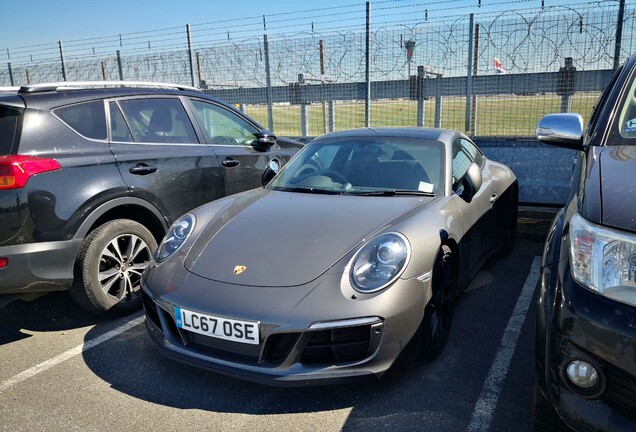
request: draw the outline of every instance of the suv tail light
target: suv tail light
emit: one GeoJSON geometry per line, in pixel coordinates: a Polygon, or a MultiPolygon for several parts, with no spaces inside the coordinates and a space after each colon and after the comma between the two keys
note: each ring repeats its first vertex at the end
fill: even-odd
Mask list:
{"type": "Polygon", "coordinates": [[[0,190],[23,188],[26,184],[31,176],[46,172],[57,170],[61,168],[60,164],[54,159],[43,158],[32,156],[2,156],[0,159],[0,190]]]}

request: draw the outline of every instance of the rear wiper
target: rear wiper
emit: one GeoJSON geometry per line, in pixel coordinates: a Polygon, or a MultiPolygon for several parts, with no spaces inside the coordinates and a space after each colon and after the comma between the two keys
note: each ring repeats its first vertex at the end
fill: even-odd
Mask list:
{"type": "Polygon", "coordinates": [[[395,196],[404,195],[421,196],[434,197],[436,193],[430,192],[419,191],[411,190],[384,190],[382,191],[356,192],[348,192],[348,194],[364,196],[395,196]]]}
{"type": "Polygon", "coordinates": [[[281,187],[277,188],[273,188],[273,190],[292,192],[304,193],[319,194],[334,195],[338,195],[342,194],[342,192],[330,190],[320,189],[315,188],[297,187],[281,187]]]}

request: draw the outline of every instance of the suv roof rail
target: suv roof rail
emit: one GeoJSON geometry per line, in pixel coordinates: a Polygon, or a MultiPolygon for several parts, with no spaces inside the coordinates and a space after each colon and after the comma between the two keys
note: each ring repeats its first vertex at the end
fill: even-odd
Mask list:
{"type": "Polygon", "coordinates": [[[195,87],[178,84],[140,81],[68,81],[66,82],[57,82],[33,84],[19,87],[18,93],[32,93],[52,91],[71,90],[75,90],[91,88],[108,88],[112,87],[117,88],[133,88],[142,87],[153,88],[172,89],[194,91],[200,92],[201,90],[195,87]]]}
{"type": "Polygon", "coordinates": [[[14,86],[0,86],[0,93],[6,93],[10,92],[14,93],[18,91],[20,87],[14,86]]]}

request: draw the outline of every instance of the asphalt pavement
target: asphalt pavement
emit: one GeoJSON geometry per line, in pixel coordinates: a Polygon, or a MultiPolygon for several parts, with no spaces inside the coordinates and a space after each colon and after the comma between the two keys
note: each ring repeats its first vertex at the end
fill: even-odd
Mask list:
{"type": "Polygon", "coordinates": [[[445,351],[433,361],[418,360],[412,364],[391,370],[381,379],[354,385],[280,388],[251,383],[182,365],[162,357],[150,342],[140,313],[114,320],[96,318],[77,308],[66,293],[52,293],[31,302],[16,301],[0,310],[0,430],[14,431],[59,430],[104,431],[153,431],[176,430],[207,431],[338,431],[533,431],[532,405],[534,386],[533,338],[536,282],[545,231],[554,211],[549,209],[539,223],[524,222],[525,213],[520,211],[520,237],[514,252],[508,257],[492,259],[475,278],[458,301],[449,341],[445,351]]]}

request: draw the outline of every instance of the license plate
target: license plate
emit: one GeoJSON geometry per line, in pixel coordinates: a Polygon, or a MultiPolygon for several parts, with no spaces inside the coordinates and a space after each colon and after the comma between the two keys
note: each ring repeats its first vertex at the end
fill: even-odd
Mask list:
{"type": "Polygon", "coordinates": [[[235,320],[217,316],[203,314],[176,307],[175,314],[177,327],[186,330],[200,334],[221,339],[250,344],[259,344],[259,322],[235,320]]]}

